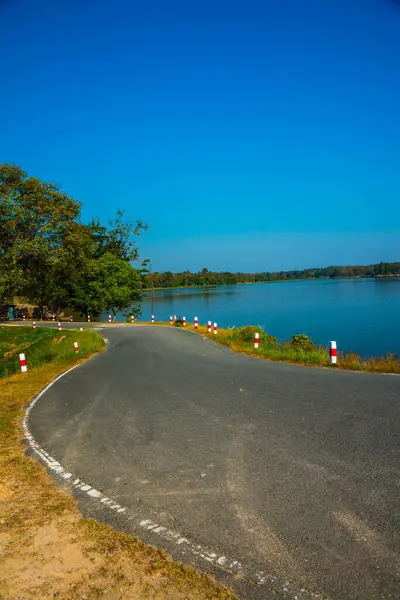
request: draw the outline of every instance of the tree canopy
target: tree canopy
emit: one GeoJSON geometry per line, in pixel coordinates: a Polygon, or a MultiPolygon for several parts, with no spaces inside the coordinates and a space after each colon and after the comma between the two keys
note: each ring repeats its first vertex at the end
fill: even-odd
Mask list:
{"type": "Polygon", "coordinates": [[[142,289],[142,269],[132,267],[131,261],[138,261],[139,255],[136,239],[145,228],[143,222],[126,220],[123,213],[118,211],[115,219],[105,226],[95,219],[86,225],[80,221],[80,203],[72,199],[57,186],[30,176],[16,165],[0,165],[0,298],[3,302],[10,301],[16,296],[20,296],[37,305],[44,314],[48,311],[58,314],[67,307],[96,316],[105,310],[113,312],[126,309],[140,300],[142,289]]]}
{"type": "Polygon", "coordinates": [[[322,268],[273,272],[242,273],[236,272],[212,272],[205,268],[198,272],[193,273],[189,271],[174,273],[170,271],[164,272],[155,272],[151,275],[145,274],[145,285],[149,290],[153,285],[157,288],[184,287],[212,287],[218,285],[228,285],[246,283],[255,283],[303,279],[344,278],[369,277],[381,277],[400,276],[400,262],[382,263],[364,266],[330,266],[322,268]]]}

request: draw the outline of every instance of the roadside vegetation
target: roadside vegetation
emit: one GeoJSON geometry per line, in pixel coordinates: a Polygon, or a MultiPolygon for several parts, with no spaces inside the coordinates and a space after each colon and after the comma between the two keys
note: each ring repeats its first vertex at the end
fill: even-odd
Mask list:
{"type": "MultiPolygon", "coordinates": [[[[315,366],[353,370],[386,373],[395,373],[400,374],[400,360],[391,353],[384,357],[370,358],[364,358],[357,354],[338,352],[337,365],[331,365],[328,347],[317,346],[306,334],[298,334],[293,336],[291,341],[280,342],[274,337],[265,332],[262,327],[249,326],[232,329],[218,329],[217,335],[207,333],[207,327],[199,324],[198,333],[208,337],[213,341],[227,346],[234,351],[264,359],[294,363],[311,366],[315,366]],[[254,349],[254,336],[255,332],[259,333],[259,349],[254,349]]],[[[195,331],[193,323],[187,323],[186,329],[195,331]]],[[[182,323],[177,322],[175,326],[182,327],[182,323]]]]}
{"type": "Polygon", "coordinates": [[[175,563],[163,552],[144,544],[139,539],[114,531],[111,527],[81,517],[77,504],[67,493],[57,487],[44,468],[35,460],[25,455],[26,448],[22,443],[22,421],[27,402],[49,382],[74,362],[78,362],[104,346],[102,338],[94,331],[55,331],[42,328],[34,331],[26,328],[0,327],[0,335],[2,375],[0,381],[0,597],[6,600],[29,599],[52,600],[57,597],[66,600],[87,599],[124,600],[233,600],[233,594],[215,583],[211,578],[192,569],[175,563]],[[16,372],[15,355],[20,351],[25,352],[28,364],[28,373],[16,372]],[[78,337],[80,354],[70,353],[71,344],[78,337]]]}
{"type": "Polygon", "coordinates": [[[29,371],[50,365],[61,365],[65,367],[76,362],[77,358],[84,357],[97,351],[104,347],[104,340],[95,331],[86,329],[82,331],[64,329],[60,331],[54,328],[41,328],[0,326],[0,377],[7,377],[20,371],[19,353],[25,353],[29,371]],[[74,342],[78,342],[78,354],[74,348],[74,342]]]}

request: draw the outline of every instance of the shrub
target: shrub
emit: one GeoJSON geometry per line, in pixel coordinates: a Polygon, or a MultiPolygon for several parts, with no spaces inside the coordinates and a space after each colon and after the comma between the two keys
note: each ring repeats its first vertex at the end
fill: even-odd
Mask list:
{"type": "Polygon", "coordinates": [[[310,338],[310,337],[305,334],[296,334],[292,336],[292,342],[294,347],[305,351],[311,351],[315,349],[315,346],[310,338]]]}
{"type": "Polygon", "coordinates": [[[254,326],[247,326],[237,329],[234,335],[236,337],[242,341],[247,342],[252,342],[254,339],[254,334],[258,332],[259,332],[259,328],[258,328],[254,326]]]}
{"type": "Polygon", "coordinates": [[[261,343],[263,347],[270,349],[278,349],[280,345],[278,339],[275,337],[263,331],[260,334],[260,343],[261,343]]]}

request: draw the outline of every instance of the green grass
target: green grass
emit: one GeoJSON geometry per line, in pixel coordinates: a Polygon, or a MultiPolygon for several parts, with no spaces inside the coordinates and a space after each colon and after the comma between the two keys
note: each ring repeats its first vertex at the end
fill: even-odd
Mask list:
{"type": "Polygon", "coordinates": [[[97,332],[90,330],[64,330],[59,331],[52,328],[41,328],[0,326],[0,378],[8,377],[20,371],[19,354],[23,352],[27,360],[28,371],[48,365],[64,364],[66,366],[75,362],[78,358],[82,358],[99,350],[104,347],[104,341],[97,332]],[[79,352],[75,353],[73,344],[76,340],[79,345],[79,352]]]}
{"type": "MultiPolygon", "coordinates": [[[[207,333],[207,327],[199,324],[198,333],[206,336],[212,341],[223,344],[234,351],[263,359],[296,363],[308,366],[317,366],[335,369],[354,370],[381,373],[389,373],[400,374],[400,359],[389,353],[385,356],[368,358],[352,353],[346,353],[338,352],[337,365],[331,365],[328,347],[321,347],[313,344],[303,333],[292,337],[298,342],[286,341],[281,343],[275,338],[264,331],[262,327],[248,326],[231,330],[219,328],[217,335],[207,333]],[[259,349],[254,348],[254,332],[259,332],[259,349]]],[[[193,331],[194,327],[192,323],[188,323],[185,329],[193,331]]]]}

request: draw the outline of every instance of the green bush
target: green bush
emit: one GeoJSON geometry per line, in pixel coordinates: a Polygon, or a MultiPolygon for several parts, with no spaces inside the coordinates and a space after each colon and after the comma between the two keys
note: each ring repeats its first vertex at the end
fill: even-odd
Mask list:
{"type": "Polygon", "coordinates": [[[265,348],[277,350],[280,346],[279,342],[277,338],[263,331],[261,331],[260,336],[260,344],[265,348]]]}
{"type": "Polygon", "coordinates": [[[252,342],[254,339],[254,334],[258,332],[259,332],[259,328],[258,328],[254,326],[246,326],[236,330],[234,333],[234,337],[242,341],[248,342],[252,342]]]}
{"type": "Polygon", "coordinates": [[[292,336],[292,340],[293,345],[296,349],[300,349],[306,351],[311,351],[315,349],[316,348],[309,336],[305,334],[296,334],[292,336]]]}

